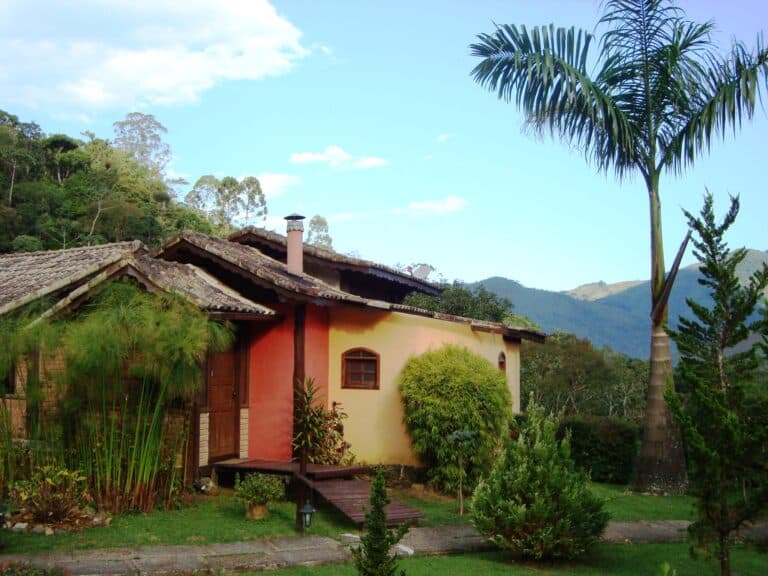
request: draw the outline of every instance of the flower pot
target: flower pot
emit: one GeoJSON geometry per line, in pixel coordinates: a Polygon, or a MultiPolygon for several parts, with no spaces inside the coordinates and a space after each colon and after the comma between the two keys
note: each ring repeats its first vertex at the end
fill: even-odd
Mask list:
{"type": "Polygon", "coordinates": [[[266,503],[252,503],[247,505],[246,512],[246,519],[257,520],[265,518],[269,515],[266,503]]]}

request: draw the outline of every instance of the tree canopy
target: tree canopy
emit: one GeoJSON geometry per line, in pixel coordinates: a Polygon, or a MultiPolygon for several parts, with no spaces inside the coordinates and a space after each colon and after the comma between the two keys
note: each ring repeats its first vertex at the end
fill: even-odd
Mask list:
{"type": "MultiPolygon", "coordinates": [[[[161,138],[168,130],[151,115],[132,113],[115,125],[116,137],[114,143],[87,132],[82,139],[60,134],[46,135],[36,123],[22,121],[8,112],[0,111],[0,252],[66,248],[115,241],[138,239],[152,246],[184,229],[212,233],[219,230],[202,210],[175,201],[173,187],[179,182],[167,178],[165,170],[172,151],[161,138]]],[[[247,219],[254,219],[267,211],[257,178],[249,177],[236,183],[247,219]]]]}

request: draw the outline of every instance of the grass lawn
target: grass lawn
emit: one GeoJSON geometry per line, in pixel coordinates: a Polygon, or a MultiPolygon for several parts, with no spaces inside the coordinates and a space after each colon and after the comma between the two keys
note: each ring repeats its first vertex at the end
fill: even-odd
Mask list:
{"type": "Polygon", "coordinates": [[[593,491],[605,500],[607,509],[612,520],[621,521],[662,520],[694,520],[696,500],[693,496],[658,496],[628,492],[625,487],[608,484],[592,484],[593,491]]]}
{"type": "MultiPolygon", "coordinates": [[[[31,552],[153,545],[199,544],[250,540],[259,538],[294,535],[294,504],[287,502],[270,505],[271,518],[261,521],[249,521],[245,519],[243,506],[226,493],[216,497],[206,496],[196,498],[196,503],[175,511],[159,511],[148,514],[132,514],[115,517],[111,526],[86,529],[80,532],[46,536],[5,531],[1,536],[8,552],[31,552]]],[[[632,520],[691,519],[693,511],[694,498],[673,496],[658,497],[626,493],[622,487],[607,485],[594,485],[594,490],[607,501],[608,509],[613,520],[632,520]]],[[[421,510],[426,518],[419,525],[428,526],[463,524],[471,523],[471,515],[459,516],[457,501],[453,498],[422,491],[397,489],[392,492],[395,497],[421,510]]],[[[356,531],[356,527],[337,512],[326,505],[318,508],[310,533],[334,537],[344,532],[356,531]]]]}
{"type": "MultiPolygon", "coordinates": [[[[195,504],[176,510],[116,516],[109,527],[88,528],[81,531],[50,536],[4,531],[2,535],[6,553],[37,552],[55,550],[69,550],[152,545],[202,544],[218,542],[246,541],[259,538],[295,535],[294,526],[295,503],[283,502],[269,505],[270,518],[256,522],[244,519],[244,506],[229,495],[223,495],[199,497],[195,504]]],[[[355,526],[344,519],[339,513],[327,507],[321,507],[313,520],[312,534],[336,537],[341,533],[355,530],[355,526]]]]}
{"type": "MultiPolygon", "coordinates": [[[[448,556],[421,557],[402,560],[398,566],[410,576],[424,576],[438,574],[442,576],[462,576],[468,574],[475,576],[542,576],[551,575],[600,576],[604,575],[629,576],[643,575],[654,576],[664,562],[668,562],[678,576],[719,576],[719,565],[713,561],[691,558],[686,544],[665,544],[619,545],[599,545],[588,559],[575,563],[555,564],[517,563],[503,552],[494,552],[448,556]]],[[[768,571],[768,554],[744,547],[734,547],[732,557],[733,573],[742,576],[764,576],[768,571]]],[[[356,572],[352,564],[284,569],[273,573],[277,576],[354,576],[356,572]]]]}

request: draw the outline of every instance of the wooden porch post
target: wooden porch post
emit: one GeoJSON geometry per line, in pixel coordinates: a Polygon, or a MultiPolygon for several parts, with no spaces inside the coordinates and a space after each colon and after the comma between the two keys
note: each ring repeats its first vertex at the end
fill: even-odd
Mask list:
{"type": "MultiPolygon", "coordinates": [[[[296,304],[294,312],[294,367],[293,374],[294,408],[293,435],[297,433],[297,428],[302,422],[301,416],[305,375],[305,344],[306,304],[296,304]]],[[[303,481],[298,481],[301,486],[297,486],[298,494],[296,505],[295,526],[298,531],[303,531],[303,524],[300,512],[307,500],[307,489],[303,481]]],[[[307,457],[306,448],[302,448],[299,454],[300,464],[300,476],[306,479],[307,465],[307,457]]]]}

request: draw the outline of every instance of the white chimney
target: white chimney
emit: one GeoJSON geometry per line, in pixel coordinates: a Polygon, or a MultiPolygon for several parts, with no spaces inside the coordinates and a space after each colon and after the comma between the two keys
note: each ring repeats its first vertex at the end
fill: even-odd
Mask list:
{"type": "Polygon", "coordinates": [[[305,217],[298,214],[292,214],[285,217],[287,224],[287,265],[288,271],[297,274],[303,273],[303,225],[302,221],[305,217]]]}

